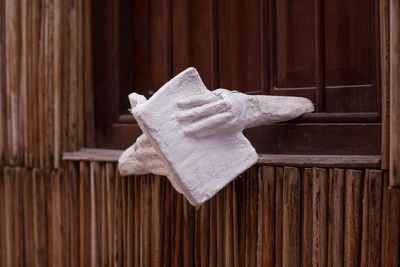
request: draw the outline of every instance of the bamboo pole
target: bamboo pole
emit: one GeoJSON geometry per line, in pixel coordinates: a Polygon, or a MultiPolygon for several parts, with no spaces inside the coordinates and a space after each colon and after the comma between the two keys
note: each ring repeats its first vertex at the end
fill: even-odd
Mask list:
{"type": "Polygon", "coordinates": [[[356,266],[360,264],[360,258],[361,250],[360,246],[361,234],[362,208],[363,174],[361,171],[353,170],[347,170],[346,173],[345,196],[345,232],[344,247],[345,251],[344,258],[344,266],[356,266]]]}
{"type": "Polygon", "coordinates": [[[262,227],[263,229],[261,234],[262,238],[262,266],[275,266],[275,201],[275,167],[262,167],[262,186],[260,190],[263,200],[262,213],[259,215],[262,220],[262,227]]]}
{"type": "Polygon", "coordinates": [[[300,222],[301,184],[301,179],[299,169],[291,167],[285,167],[284,171],[283,190],[283,253],[282,266],[299,266],[301,261],[300,258],[300,222]]]}
{"type": "Polygon", "coordinates": [[[311,266],[313,257],[312,258],[313,252],[313,168],[306,168],[303,170],[302,201],[302,261],[302,266],[311,266]]]}

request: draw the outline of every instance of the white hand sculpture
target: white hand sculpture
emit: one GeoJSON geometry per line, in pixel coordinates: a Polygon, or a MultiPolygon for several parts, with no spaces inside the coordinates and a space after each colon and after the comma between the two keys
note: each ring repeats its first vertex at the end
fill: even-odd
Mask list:
{"type": "Polygon", "coordinates": [[[136,140],[136,142],[122,153],[119,159],[119,171],[122,176],[135,175],[141,175],[149,173],[153,173],[159,175],[168,175],[168,171],[166,170],[165,165],[158,153],[151,144],[148,138],[143,134],[136,140]]]}
{"type": "Polygon", "coordinates": [[[263,125],[290,120],[306,113],[314,111],[314,105],[310,100],[300,97],[271,96],[261,95],[248,95],[234,91],[230,91],[225,89],[219,89],[208,93],[195,95],[178,100],[178,107],[182,110],[177,118],[183,126],[186,134],[195,136],[200,138],[221,133],[234,132],[242,131],[243,129],[263,125]]]}
{"type": "Polygon", "coordinates": [[[148,101],[142,96],[134,93],[129,96],[134,117],[145,134],[138,138],[137,142],[122,154],[119,161],[120,171],[122,175],[153,173],[167,176],[176,190],[183,193],[192,205],[197,206],[210,198],[223,187],[243,171],[253,165],[258,159],[257,153],[242,133],[243,129],[260,125],[289,120],[314,110],[312,102],[308,99],[296,97],[266,96],[253,96],[224,89],[218,89],[212,92],[207,89],[194,68],[188,68],[169,81],[148,101]]]}
{"type": "MultiPolygon", "coordinates": [[[[248,95],[234,91],[230,91],[225,89],[218,89],[209,93],[195,95],[177,100],[177,105],[181,110],[178,119],[183,126],[186,134],[195,136],[200,138],[221,133],[242,131],[242,129],[289,120],[314,110],[314,106],[311,101],[305,98],[295,97],[257,95],[248,95]]],[[[150,173],[161,175],[168,176],[168,172],[163,161],[146,136],[142,134],[133,145],[124,151],[119,159],[119,170],[121,175],[125,176],[134,174],[139,175],[150,173]]],[[[138,103],[132,102],[132,108],[138,103]]],[[[144,103],[147,99],[144,99],[140,102],[144,103]]]]}

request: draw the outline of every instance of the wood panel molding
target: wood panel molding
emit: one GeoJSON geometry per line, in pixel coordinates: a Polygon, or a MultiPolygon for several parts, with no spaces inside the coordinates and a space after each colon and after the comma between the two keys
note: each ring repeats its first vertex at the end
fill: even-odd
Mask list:
{"type": "MultiPolygon", "coordinates": [[[[381,163],[381,155],[294,155],[272,154],[259,154],[259,158],[257,164],[261,165],[280,166],[307,167],[330,167],[353,168],[379,168],[381,163]]],[[[75,152],[67,152],[63,153],[63,161],[88,161],[109,162],[111,163],[118,162],[118,159],[122,152],[122,150],[103,149],[83,148],[75,152]]]]}
{"type": "Polygon", "coordinates": [[[394,0],[391,0],[390,5],[390,55],[391,59],[390,66],[390,186],[400,186],[400,31],[400,6],[398,2],[394,0]]]}

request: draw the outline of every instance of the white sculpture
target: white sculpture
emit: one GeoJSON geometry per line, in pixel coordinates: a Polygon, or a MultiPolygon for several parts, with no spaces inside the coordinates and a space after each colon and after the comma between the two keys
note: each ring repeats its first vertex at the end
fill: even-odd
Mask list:
{"type": "Polygon", "coordinates": [[[129,96],[133,114],[144,132],[131,147],[124,151],[119,160],[119,168],[121,175],[153,173],[167,176],[176,190],[185,195],[192,205],[197,206],[210,198],[228,183],[257,161],[257,155],[250,143],[242,134],[242,130],[246,128],[289,120],[314,110],[314,106],[309,99],[298,97],[291,97],[256,95],[249,95],[224,89],[210,91],[206,88],[197,72],[194,68],[188,68],[168,82],[147,101],[143,96],[134,93],[129,96]]]}

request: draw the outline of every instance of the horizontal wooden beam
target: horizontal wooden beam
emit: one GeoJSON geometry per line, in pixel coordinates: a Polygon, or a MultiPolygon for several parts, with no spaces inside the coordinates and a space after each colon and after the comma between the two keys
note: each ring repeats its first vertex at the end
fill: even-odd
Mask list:
{"type": "Polygon", "coordinates": [[[258,164],[266,165],[281,166],[306,167],[331,167],[354,168],[380,168],[381,159],[381,155],[294,155],[272,154],[259,154],[258,164]]]}
{"type": "MultiPolygon", "coordinates": [[[[257,164],[278,166],[319,167],[331,167],[354,168],[380,168],[381,160],[381,155],[294,155],[272,154],[259,154],[259,158],[257,164]]],[[[65,152],[63,155],[63,160],[76,161],[88,161],[111,162],[117,162],[123,150],[98,149],[82,148],[81,150],[74,152],[65,152]]]]}

